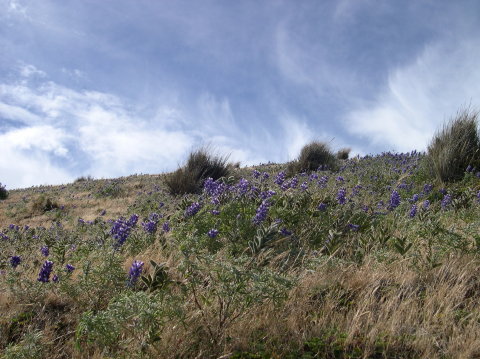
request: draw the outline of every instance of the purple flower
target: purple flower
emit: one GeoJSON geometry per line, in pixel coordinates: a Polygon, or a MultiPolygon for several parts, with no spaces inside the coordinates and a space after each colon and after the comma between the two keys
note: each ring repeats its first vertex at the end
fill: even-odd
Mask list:
{"type": "Polygon", "coordinates": [[[56,283],[60,280],[59,279],[58,275],[55,274],[52,279],[53,282],[56,283]]]}
{"type": "Polygon", "coordinates": [[[346,195],[346,189],[344,188],[340,188],[337,193],[337,201],[338,203],[343,205],[344,204],[347,202],[346,195]]]}
{"type": "Polygon", "coordinates": [[[131,286],[135,285],[136,282],[142,273],[144,262],[135,260],[132,264],[130,269],[129,272],[129,277],[128,284],[131,286]]]}
{"type": "Polygon", "coordinates": [[[146,233],[147,232],[149,234],[153,234],[156,232],[157,228],[157,222],[150,220],[146,222],[142,222],[142,225],[146,233]]]}
{"type": "Polygon", "coordinates": [[[443,199],[442,200],[441,205],[443,209],[445,209],[451,204],[452,200],[452,199],[451,195],[447,194],[445,194],[443,199]]]}
{"type": "Polygon", "coordinates": [[[212,229],[208,231],[207,235],[211,238],[213,239],[214,238],[218,235],[219,231],[216,229],[212,229]]]}
{"type": "Polygon", "coordinates": [[[423,190],[424,193],[427,194],[433,189],[433,185],[431,184],[425,184],[423,190]]]}
{"type": "Polygon", "coordinates": [[[319,182],[317,182],[320,188],[325,188],[327,185],[329,178],[328,176],[323,176],[317,181],[319,182]]]}
{"type": "Polygon", "coordinates": [[[252,174],[254,178],[259,178],[261,174],[258,170],[253,170],[252,174]]]}
{"type": "Polygon", "coordinates": [[[195,215],[202,207],[201,203],[197,202],[194,202],[186,209],[185,214],[186,217],[190,217],[195,215]]]}
{"type": "Polygon", "coordinates": [[[280,233],[284,236],[291,236],[292,234],[293,233],[286,228],[282,228],[280,231],[280,233]]]}
{"type": "Polygon", "coordinates": [[[411,208],[409,213],[409,217],[411,218],[415,217],[415,216],[417,212],[417,205],[415,204],[413,204],[411,208]]]}
{"type": "Polygon", "coordinates": [[[135,227],[137,223],[139,216],[136,214],[132,214],[129,220],[128,221],[128,225],[131,227],[135,227]]]}
{"type": "Polygon", "coordinates": [[[21,262],[21,257],[19,256],[13,255],[15,256],[11,256],[10,261],[10,265],[14,268],[16,268],[21,262]]]}
{"type": "Polygon", "coordinates": [[[44,246],[42,247],[41,248],[41,253],[44,255],[42,256],[48,257],[49,255],[49,248],[48,246],[44,246]]]}
{"type": "Polygon", "coordinates": [[[358,230],[360,227],[360,225],[353,224],[349,223],[348,226],[349,229],[353,231],[358,231],[358,230]]]}
{"type": "Polygon", "coordinates": [[[308,189],[308,185],[307,182],[303,182],[301,186],[302,191],[306,191],[308,189]]]}
{"type": "Polygon", "coordinates": [[[419,194],[414,194],[412,197],[412,202],[417,202],[419,199],[419,194]]]}
{"type": "Polygon", "coordinates": [[[257,208],[255,217],[253,219],[254,224],[258,225],[263,222],[266,218],[268,214],[270,204],[269,204],[267,200],[264,200],[258,208],[257,208]]]}
{"type": "Polygon", "coordinates": [[[322,212],[326,211],[327,207],[327,204],[326,204],[322,202],[317,206],[317,209],[322,212]]]}
{"type": "Polygon", "coordinates": [[[283,171],[282,171],[278,173],[274,181],[277,185],[281,186],[285,180],[286,178],[286,173],[283,171]]]}
{"type": "Polygon", "coordinates": [[[389,205],[389,209],[393,210],[394,209],[400,205],[401,199],[399,193],[395,190],[393,190],[390,197],[389,205]]]}
{"type": "Polygon", "coordinates": [[[340,176],[337,176],[336,179],[337,182],[343,183],[345,181],[344,177],[340,176]]]}
{"type": "Polygon", "coordinates": [[[65,267],[66,271],[70,273],[74,271],[75,269],[75,267],[73,265],[69,264],[68,263],[65,267]]]}
{"type": "Polygon", "coordinates": [[[466,169],[466,172],[471,172],[473,169],[474,168],[470,165],[468,165],[466,169]]]}
{"type": "Polygon", "coordinates": [[[49,282],[49,278],[53,268],[53,262],[48,260],[44,262],[38,276],[37,281],[39,281],[45,283],[49,282]]]}
{"type": "Polygon", "coordinates": [[[428,209],[430,205],[430,201],[429,200],[425,200],[423,203],[423,205],[422,205],[424,210],[427,210],[428,209]]]}
{"type": "Polygon", "coordinates": [[[106,214],[106,210],[105,209],[101,211],[103,212],[100,213],[100,216],[104,216],[106,214]]]}
{"type": "Polygon", "coordinates": [[[170,230],[170,228],[169,221],[166,221],[162,226],[162,230],[165,232],[169,232],[170,230]]]}
{"type": "Polygon", "coordinates": [[[477,199],[480,203],[480,189],[477,193],[477,199]]]}

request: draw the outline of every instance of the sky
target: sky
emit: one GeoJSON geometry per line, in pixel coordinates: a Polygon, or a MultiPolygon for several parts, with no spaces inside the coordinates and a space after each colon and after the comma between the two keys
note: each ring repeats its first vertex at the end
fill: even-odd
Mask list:
{"type": "Polygon", "coordinates": [[[188,0],[0,0],[0,182],[10,189],[40,185],[68,183],[81,176],[112,178],[134,174],[155,174],[176,170],[193,149],[208,145],[218,154],[230,156],[230,160],[246,165],[293,160],[304,145],[315,140],[327,142],[333,151],[350,146],[354,155],[376,154],[385,151],[425,150],[435,131],[465,106],[480,107],[480,2],[464,0],[310,0],[241,0],[188,0]]]}

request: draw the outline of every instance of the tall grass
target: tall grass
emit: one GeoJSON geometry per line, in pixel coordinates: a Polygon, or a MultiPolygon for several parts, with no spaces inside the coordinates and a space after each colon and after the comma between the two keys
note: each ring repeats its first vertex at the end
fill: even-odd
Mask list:
{"type": "Polygon", "coordinates": [[[213,154],[206,148],[201,148],[191,153],[185,165],[177,170],[167,177],[165,181],[170,193],[174,195],[180,195],[190,193],[200,193],[204,180],[209,177],[215,180],[227,176],[231,172],[228,163],[227,165],[228,156],[217,156],[213,154]]]}
{"type": "Polygon", "coordinates": [[[456,116],[438,132],[436,133],[428,147],[428,155],[432,167],[438,179],[443,182],[449,182],[458,180],[462,178],[466,169],[469,165],[477,167],[480,163],[480,137],[478,131],[478,113],[467,108],[458,112],[456,116]]]}
{"type": "Polygon", "coordinates": [[[304,146],[301,150],[299,156],[297,160],[290,163],[288,169],[289,174],[292,174],[296,172],[301,172],[305,171],[309,172],[318,170],[320,168],[327,169],[334,169],[337,165],[337,160],[335,156],[332,152],[327,144],[319,141],[314,141],[304,146]]]}

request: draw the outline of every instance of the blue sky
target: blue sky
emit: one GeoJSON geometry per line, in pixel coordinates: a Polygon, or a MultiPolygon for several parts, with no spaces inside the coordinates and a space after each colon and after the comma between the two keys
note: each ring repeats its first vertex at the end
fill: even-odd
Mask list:
{"type": "Polygon", "coordinates": [[[424,150],[435,130],[465,105],[478,106],[480,99],[480,3],[476,1],[384,1],[380,0],[250,1],[57,0],[0,0],[0,181],[11,189],[35,185],[67,183],[82,175],[105,178],[141,173],[158,173],[174,170],[194,148],[207,143],[243,166],[265,162],[283,162],[295,158],[302,146],[314,139],[329,142],[332,148],[351,147],[355,155],[393,150],[397,151],[424,150]]]}

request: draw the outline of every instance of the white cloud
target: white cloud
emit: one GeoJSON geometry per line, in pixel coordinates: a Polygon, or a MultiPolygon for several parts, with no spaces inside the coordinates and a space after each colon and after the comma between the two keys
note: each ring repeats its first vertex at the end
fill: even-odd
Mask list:
{"type": "Polygon", "coordinates": [[[365,104],[350,111],[345,117],[344,122],[347,129],[350,133],[369,139],[375,144],[381,146],[391,146],[390,148],[398,151],[425,150],[432,135],[443,123],[456,113],[458,109],[470,103],[474,106],[480,102],[480,69],[477,62],[480,55],[480,41],[476,39],[446,39],[426,46],[423,52],[409,65],[395,70],[391,72],[386,89],[379,95],[374,103],[365,104]]]}

